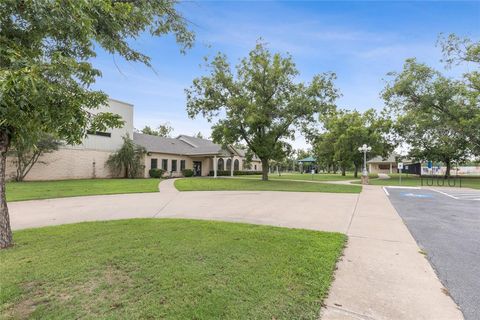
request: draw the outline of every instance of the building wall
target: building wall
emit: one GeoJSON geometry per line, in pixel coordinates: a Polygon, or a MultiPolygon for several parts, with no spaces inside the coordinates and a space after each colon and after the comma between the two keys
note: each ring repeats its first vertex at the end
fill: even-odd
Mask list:
{"type": "MultiPolygon", "coordinates": [[[[105,167],[105,163],[111,153],[108,151],[77,149],[72,149],[62,148],[60,150],[41,156],[39,160],[32,168],[25,178],[26,181],[43,180],[81,179],[82,178],[107,178],[112,177],[107,167],[105,167]]],[[[10,157],[7,161],[7,178],[13,179],[15,172],[15,166],[12,159],[10,157]]]]}
{"type": "MultiPolygon", "coordinates": [[[[82,143],[78,145],[65,145],[60,147],[58,151],[42,155],[25,178],[25,180],[50,180],[69,179],[92,178],[104,178],[111,177],[109,170],[105,167],[105,163],[111,153],[119,149],[123,143],[122,137],[128,134],[132,139],[133,135],[133,106],[130,104],[111,99],[110,98],[108,104],[90,112],[95,114],[102,112],[109,112],[119,114],[125,122],[124,126],[120,128],[116,128],[107,130],[111,135],[110,137],[88,134],[82,143]]],[[[14,159],[9,157],[7,160],[7,178],[11,180],[15,173],[16,169],[14,159]]]]}
{"type": "Polygon", "coordinates": [[[397,164],[395,163],[387,164],[389,163],[384,164],[386,163],[378,164],[380,163],[370,163],[368,164],[369,172],[372,173],[384,173],[389,174],[387,173],[392,173],[396,172],[397,164]]]}

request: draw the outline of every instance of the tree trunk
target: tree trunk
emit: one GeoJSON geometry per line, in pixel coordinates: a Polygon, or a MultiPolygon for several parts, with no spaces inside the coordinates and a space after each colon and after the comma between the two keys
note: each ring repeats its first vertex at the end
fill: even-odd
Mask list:
{"type": "Polygon", "coordinates": [[[269,163],[268,159],[261,159],[262,165],[262,180],[264,181],[268,181],[269,167],[269,163]]]}
{"type": "Polygon", "coordinates": [[[0,131],[0,249],[10,247],[13,243],[12,238],[12,234],[10,225],[9,214],[6,199],[5,189],[6,183],[6,157],[8,149],[10,142],[10,137],[6,129],[1,128],[0,131]]]}
{"type": "Polygon", "coordinates": [[[357,178],[358,176],[358,170],[359,172],[358,167],[358,165],[355,165],[354,176],[354,178],[357,178]]]}
{"type": "Polygon", "coordinates": [[[345,167],[342,167],[341,170],[341,174],[342,176],[346,176],[346,171],[345,167]]]}
{"type": "Polygon", "coordinates": [[[446,167],[445,178],[446,178],[450,177],[451,163],[450,159],[448,159],[445,161],[446,167]]]}

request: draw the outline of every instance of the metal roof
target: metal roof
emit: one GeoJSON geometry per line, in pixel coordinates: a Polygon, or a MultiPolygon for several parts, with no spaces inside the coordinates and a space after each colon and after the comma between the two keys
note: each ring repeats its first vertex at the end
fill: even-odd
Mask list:
{"type": "Polygon", "coordinates": [[[310,156],[308,157],[307,157],[303,159],[297,160],[299,162],[316,162],[316,159],[314,157],[310,156]]]}

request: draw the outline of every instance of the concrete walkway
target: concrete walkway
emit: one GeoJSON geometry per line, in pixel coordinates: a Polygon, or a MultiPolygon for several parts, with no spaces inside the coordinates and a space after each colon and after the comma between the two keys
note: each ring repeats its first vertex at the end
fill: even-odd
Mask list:
{"type": "Polygon", "coordinates": [[[426,258],[421,254],[418,246],[401,219],[389,201],[381,187],[373,186],[365,186],[360,196],[347,232],[349,240],[342,259],[339,263],[326,305],[322,312],[322,319],[329,320],[350,319],[360,320],[397,319],[425,319],[446,320],[463,319],[462,315],[451,298],[444,293],[444,289],[426,258]]]}
{"type": "Polygon", "coordinates": [[[400,218],[389,202],[381,187],[367,186],[360,195],[304,192],[259,192],[253,191],[177,192],[173,179],[161,182],[159,193],[94,196],[15,202],[9,204],[12,228],[17,229],[86,221],[149,217],[173,217],[231,221],[339,232],[349,234],[349,241],[343,258],[339,263],[334,282],[322,314],[322,319],[358,319],[362,320],[381,319],[462,319],[462,316],[449,296],[442,292],[443,287],[400,218]]]}

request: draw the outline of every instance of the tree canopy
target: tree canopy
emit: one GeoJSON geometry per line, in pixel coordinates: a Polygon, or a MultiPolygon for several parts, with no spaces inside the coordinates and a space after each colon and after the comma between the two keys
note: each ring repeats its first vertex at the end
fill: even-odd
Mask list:
{"type": "Polygon", "coordinates": [[[152,135],[162,137],[170,137],[171,132],[174,130],[172,126],[167,122],[168,123],[161,124],[156,128],[158,129],[153,129],[149,126],[145,126],[141,131],[141,133],[149,135],[152,135]]]}
{"type": "Polygon", "coordinates": [[[136,1],[132,0],[118,1],[103,0],[91,1],[27,1],[5,0],[0,2],[0,182],[0,248],[9,246],[11,242],[8,211],[5,199],[5,173],[6,153],[11,142],[35,132],[52,133],[69,144],[80,143],[87,130],[103,131],[108,127],[120,126],[122,122],[120,116],[105,112],[95,115],[89,111],[107,103],[107,97],[103,92],[90,89],[101,72],[93,67],[90,61],[95,55],[95,49],[99,47],[112,54],[116,54],[129,61],[137,61],[150,67],[150,58],[132,47],[133,40],[146,32],[153,36],[173,34],[183,50],[189,48],[193,41],[193,35],[187,28],[186,22],[175,8],[177,2],[168,0],[136,1]]]}
{"type": "Polygon", "coordinates": [[[393,148],[392,142],[389,138],[389,133],[391,126],[391,121],[379,116],[374,109],[370,109],[362,113],[356,111],[340,110],[328,117],[324,118],[324,125],[325,131],[317,137],[314,143],[314,150],[317,158],[324,167],[334,169],[337,165],[342,170],[342,174],[345,175],[345,171],[353,166],[355,170],[355,178],[363,164],[363,154],[358,151],[358,147],[367,144],[372,148],[368,155],[370,158],[378,155],[385,156],[389,154],[393,148]]]}
{"type": "Polygon", "coordinates": [[[309,131],[316,121],[318,113],[324,113],[333,109],[338,93],[333,83],[335,76],[332,72],[315,75],[309,83],[295,82],[296,78],[299,74],[291,56],[277,53],[272,54],[263,43],[257,43],[256,47],[236,67],[234,71],[224,54],[219,54],[206,65],[210,74],[194,79],[192,86],[186,90],[188,115],[192,118],[201,115],[211,121],[215,121],[212,130],[213,141],[224,144],[233,144],[242,141],[246,144],[249,152],[254,153],[261,159],[263,170],[262,179],[268,180],[269,160],[280,160],[291,151],[286,140],[295,138],[295,130],[309,131]]]}

